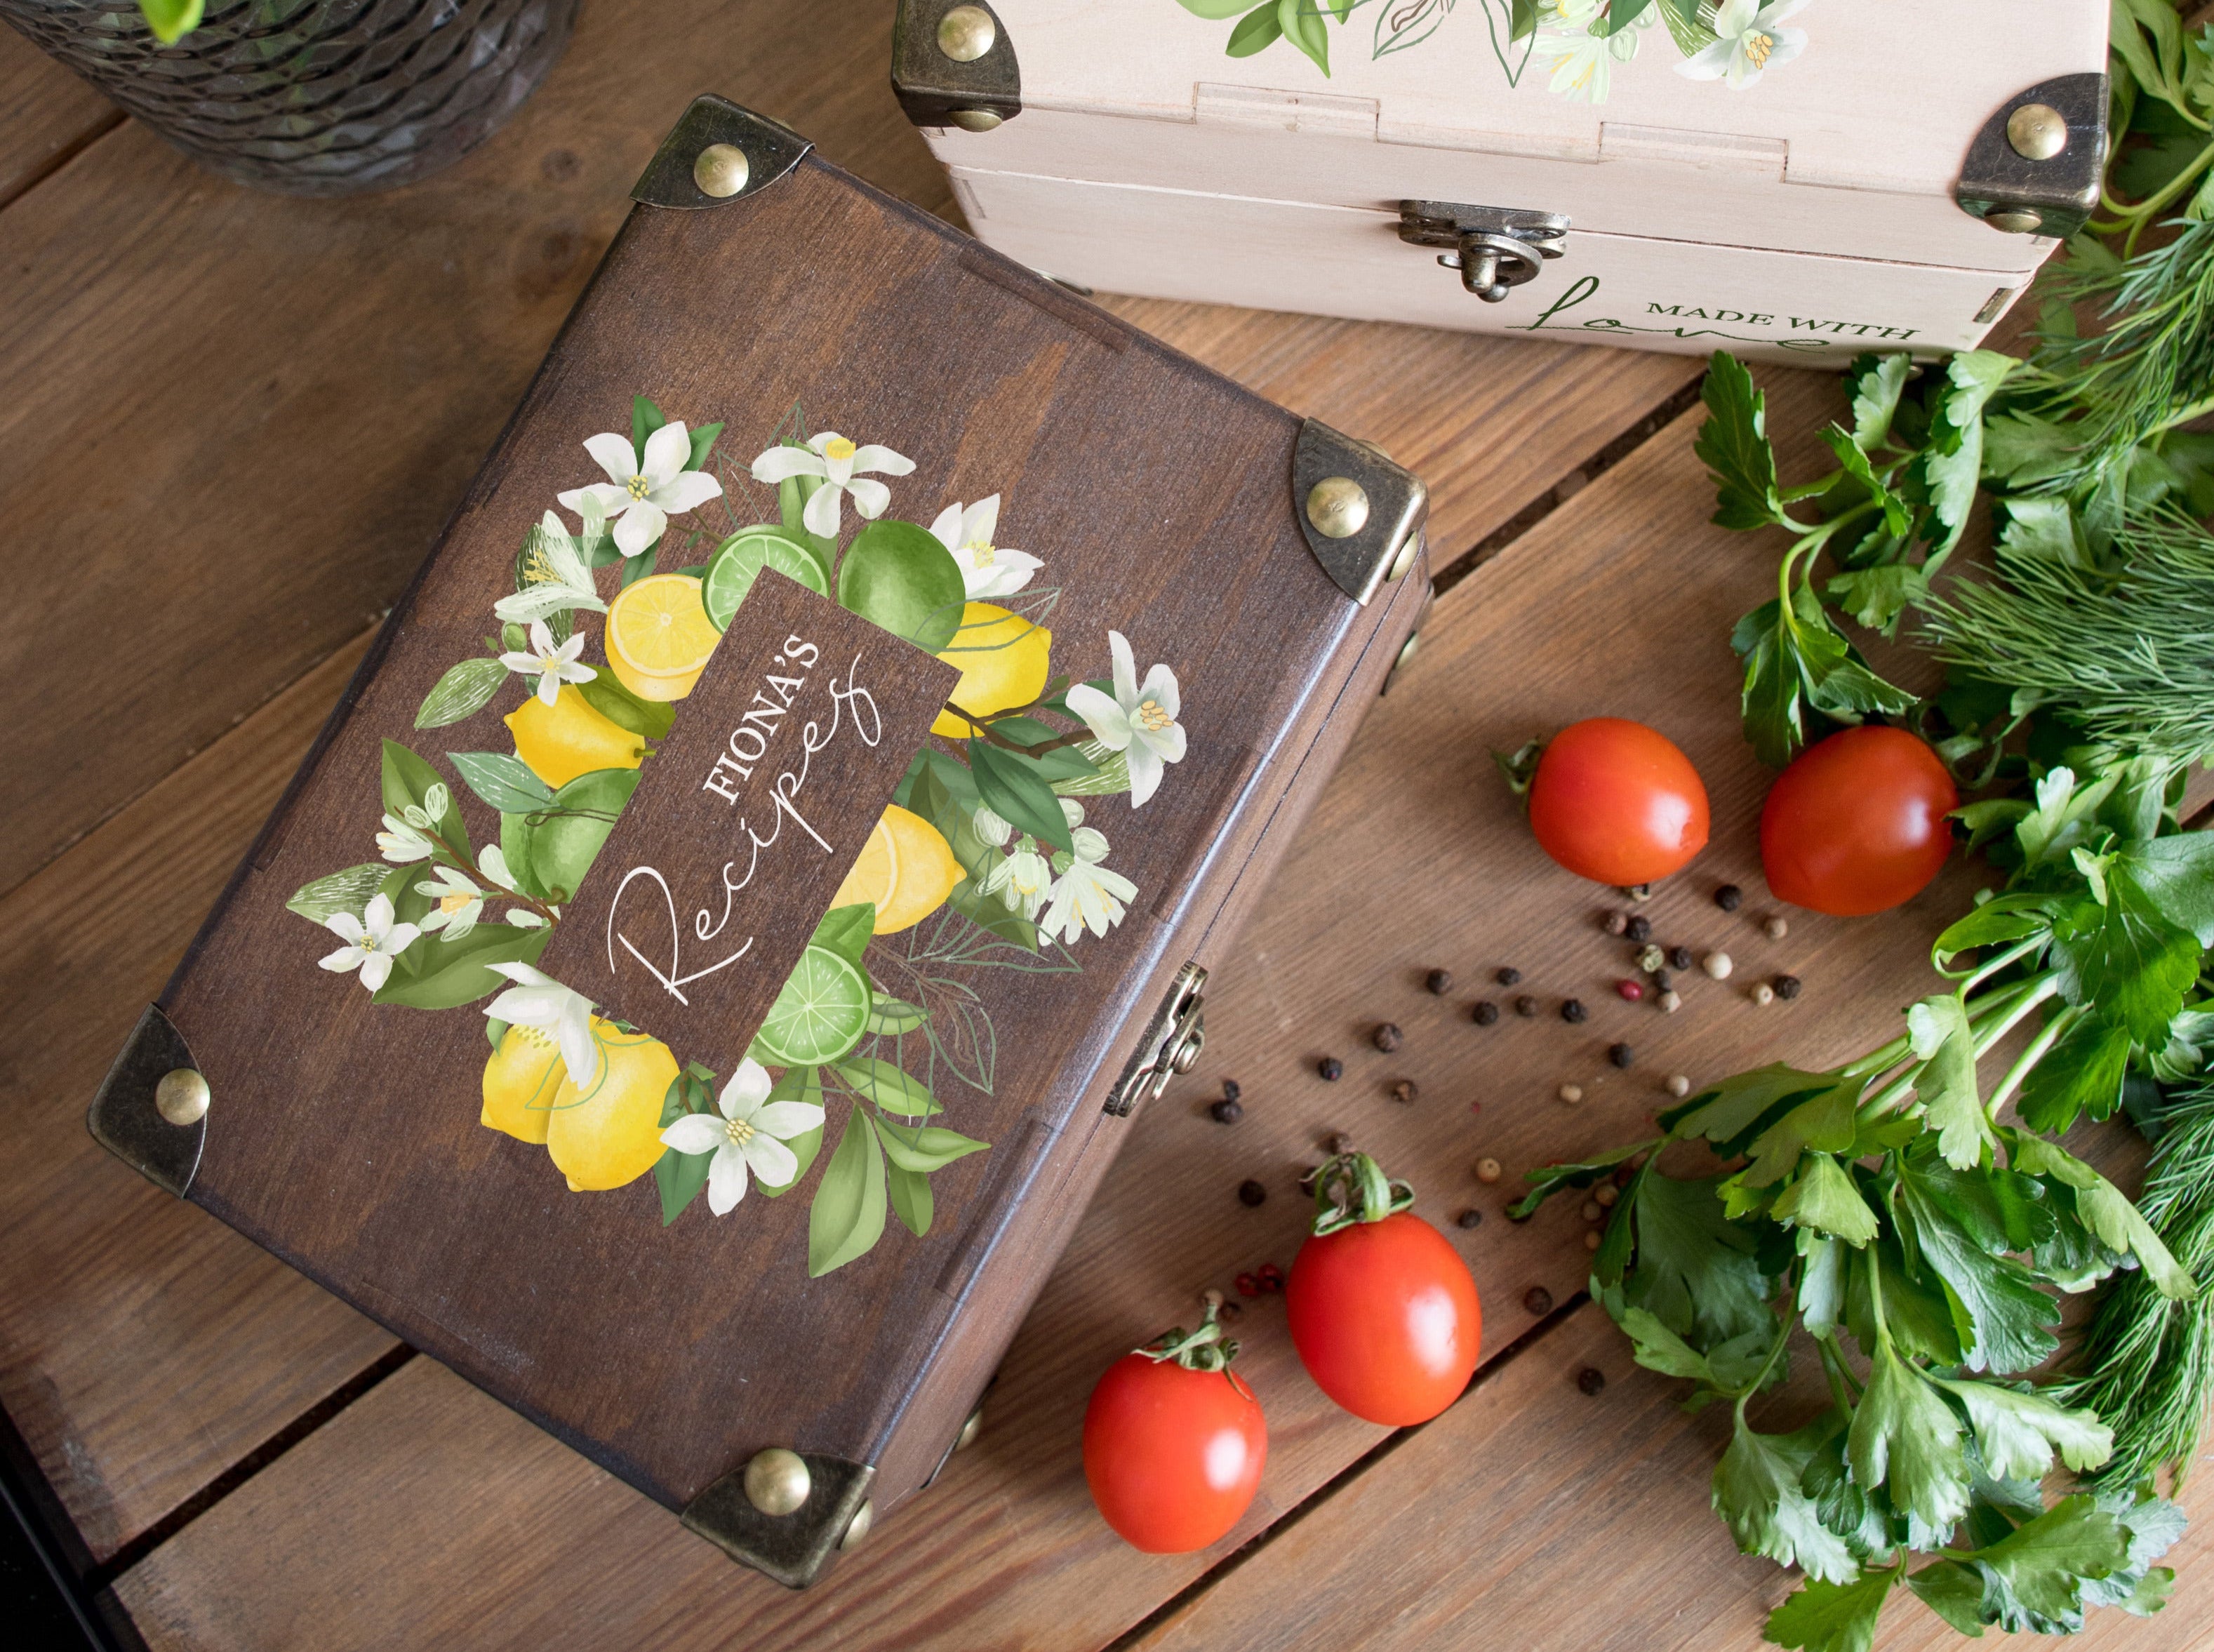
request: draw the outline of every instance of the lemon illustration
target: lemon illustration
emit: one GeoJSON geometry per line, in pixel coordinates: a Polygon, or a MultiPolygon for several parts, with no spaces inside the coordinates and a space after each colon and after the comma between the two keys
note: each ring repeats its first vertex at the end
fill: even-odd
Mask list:
{"type": "Polygon", "coordinates": [[[599,1068],[590,1084],[580,1089],[566,1075],[553,1098],[544,1139],[554,1164],[566,1176],[571,1190],[602,1190],[622,1186],[649,1172],[663,1153],[660,1119],[669,1086],[680,1069],[667,1045],[644,1034],[626,1033],[613,1024],[595,1016],[590,1025],[600,1053],[599,1068]]]}
{"type": "Polygon", "coordinates": [[[898,805],[888,805],[830,904],[833,909],[866,901],[875,904],[874,933],[882,935],[907,929],[941,906],[964,874],[944,836],[929,822],[898,805]]]}
{"type": "Polygon", "coordinates": [[[722,635],[706,612],[700,578],[668,573],[641,578],[621,590],[607,610],[604,637],[606,656],[618,680],[639,699],[663,701],[681,700],[691,691],[722,635]]]}
{"type": "Polygon", "coordinates": [[[535,1028],[511,1024],[486,1064],[483,1077],[481,1124],[536,1146],[547,1141],[550,1107],[565,1076],[557,1047],[550,1036],[535,1028]]]}
{"type": "MultiPolygon", "coordinates": [[[[971,602],[965,605],[962,622],[950,646],[938,657],[959,669],[962,675],[950,700],[976,716],[1028,704],[1042,692],[1048,680],[1050,632],[1024,617],[993,604],[971,602]]],[[[932,733],[952,738],[967,737],[972,731],[967,722],[949,712],[941,712],[933,724],[932,733]]]]}
{"type": "Polygon", "coordinates": [[[592,707],[575,687],[563,686],[555,706],[548,708],[535,694],[504,720],[511,731],[518,756],[541,780],[556,790],[583,774],[604,769],[639,768],[645,749],[642,737],[612,721],[592,707]]]}
{"type": "Polygon", "coordinates": [[[755,1039],[752,1052],[755,1059],[781,1066],[821,1066],[847,1053],[863,1035],[872,1000],[872,989],[864,974],[847,958],[824,947],[809,945],[755,1039]]]}

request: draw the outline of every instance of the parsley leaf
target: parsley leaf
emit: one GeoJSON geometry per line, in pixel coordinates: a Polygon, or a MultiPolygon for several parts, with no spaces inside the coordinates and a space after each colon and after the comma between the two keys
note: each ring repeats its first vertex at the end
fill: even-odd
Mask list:
{"type": "Polygon", "coordinates": [[[2100,1121],[2110,1116],[2119,1104],[2132,1039],[2127,1028],[2108,1025],[2089,1014],[2079,1014],[2032,1071],[2017,1103],[2018,1115],[2035,1131],[2057,1135],[2066,1133],[2081,1112],[2100,1121]]]}
{"type": "Polygon", "coordinates": [[[1660,1123],[1680,1139],[1703,1138],[1716,1144],[1719,1157],[1734,1157],[1765,1123],[1771,1121],[1783,1104],[1829,1089],[1838,1081],[1836,1074],[1807,1072],[1777,1063],[1733,1076],[1703,1090],[1660,1116],[1660,1123]]]}
{"type": "Polygon", "coordinates": [[[1881,356],[1870,354],[1856,358],[1848,368],[1848,383],[1851,394],[1852,440],[1864,453],[1881,444],[1888,436],[1911,364],[1908,355],[1900,353],[1881,356]]]}
{"type": "Polygon", "coordinates": [[[1971,351],[1952,357],[1947,367],[1948,389],[1938,400],[1928,444],[1908,469],[1945,531],[1931,536],[1941,556],[1959,543],[1972,506],[1983,466],[1983,407],[2021,362],[2015,358],[1991,351],[1971,351]]]}
{"type": "Polygon", "coordinates": [[[2162,1294],[2179,1300],[2196,1298],[2199,1288],[2189,1272],[2180,1266],[2134,1205],[2097,1172],[2052,1142],[2017,1129],[2006,1133],[2012,1167],[2027,1174],[2048,1176],[2075,1190],[2077,1214],[2094,1236],[2111,1250],[2133,1255],[2162,1294]]]}
{"type": "Polygon", "coordinates": [[[1914,1054],[1924,1063],[1915,1077],[1916,1092],[1930,1124],[1937,1129],[1939,1148],[1948,1165],[1965,1171],[1980,1162],[1985,1147],[1997,1141],[1978,1091],[1973,1032],[1962,1000],[1955,994],[1942,994],[1924,999],[1907,1010],[1907,1025],[1914,1054]]]}
{"type": "Polygon", "coordinates": [[[1782,1192],[1769,1214],[1777,1223],[1826,1233],[1857,1248],[1869,1244],[1879,1232],[1878,1220],[1845,1170],[1827,1153],[1811,1153],[1803,1159],[1799,1176],[1782,1192]]]}
{"type": "Polygon", "coordinates": [[[1789,1435],[1767,1435],[1752,1432],[1739,1415],[1731,1444],[1717,1465],[1711,1484],[1711,1505],[1728,1525],[1741,1552],[1761,1555],[1784,1565],[1799,1564],[1811,1578],[1842,1584],[1858,1576],[1859,1566],[1844,1540],[1823,1525],[1814,1503],[1801,1489],[1801,1478],[1817,1448],[1838,1429],[1834,1410],[1789,1435]]]}
{"type": "Polygon", "coordinates": [[[1778,1645],[1807,1652],[1871,1652],[1879,1612],[1901,1572],[1896,1569],[1867,1573],[1856,1581],[1844,1585],[1815,1581],[1802,1585],[1768,1617],[1764,1628],[1765,1638],[1778,1645]]]}
{"type": "Polygon", "coordinates": [[[2126,1567],[2129,1535],[2118,1520],[2087,1494],[2063,1497],[2053,1507],[1997,1542],[1972,1553],[1969,1560],[1983,1572],[1986,1582],[1985,1619],[2008,1630],[2071,1632],[2082,1626],[2081,1587],[2088,1581],[2103,1580],[2126,1567]]]}
{"type": "Polygon", "coordinates": [[[1685,1181],[1653,1173],[1641,1178],[1629,1204],[1636,1239],[1636,1261],[1624,1282],[1626,1303],[1645,1308],[1680,1337],[1697,1332],[1712,1345],[1754,1331],[1772,1330],[1768,1282],[1753,1255],[1755,1237],[1728,1221],[1716,1194],[1718,1178],[1685,1181]]]}
{"type": "Polygon", "coordinates": [[[1963,1402],[1985,1470],[1998,1478],[2037,1482],[2048,1472],[2056,1452],[2069,1468],[2081,1472],[2101,1465],[2113,1453],[2113,1432],[2089,1410],[2064,1407],[2031,1387],[1985,1381],[1939,1379],[1932,1380],[1963,1402]]]}
{"type": "Polygon", "coordinates": [[[1969,1233],[1947,1188],[1920,1172],[1911,1155],[1900,1165],[1899,1217],[1923,1264],[1942,1282],[1966,1363],[1971,1369],[2012,1372],[2033,1368],[2058,1350],[2058,1342],[2051,1328],[2058,1325],[2060,1313],[2053,1299],[2038,1288],[2030,1270],[2008,1256],[1992,1254],[1969,1233]]]}
{"type": "Polygon", "coordinates": [[[2055,924],[2054,945],[2061,996],[2071,1005],[2091,1006],[2101,1019],[2126,1030],[2137,1042],[2156,1046],[2164,1043],[2166,1030],[2197,979],[2202,951],[2193,933],[2171,922],[2130,872],[2117,864],[2107,867],[2105,900],[2080,902],[2055,924]]]}
{"type": "Polygon", "coordinates": [[[1724,528],[1740,530],[1758,529],[1785,521],[1777,491],[1775,456],[1764,431],[1764,395],[1754,388],[1748,370],[1726,352],[1717,352],[1711,359],[1701,395],[1709,412],[1695,440],[1695,453],[1709,468],[1718,492],[1718,509],[1711,521],[1724,528]]]}
{"type": "Polygon", "coordinates": [[[1856,1410],[1848,1436],[1847,1453],[1856,1482],[1864,1487],[1887,1486],[1893,1506],[1936,1532],[1948,1531],[1968,1511],[1969,1478],[1960,1425],[1949,1406],[1921,1373],[1879,1341],[1868,1386],[1856,1410]]]}
{"type": "Polygon", "coordinates": [[[1847,1079],[1798,1104],[1755,1139],[1750,1148],[1753,1162],[1741,1173],[1744,1184],[1755,1187],[1771,1185],[1790,1173],[1805,1152],[1842,1153],[1852,1147],[1856,1130],[1856,1109],[1863,1081],[1847,1079]]]}

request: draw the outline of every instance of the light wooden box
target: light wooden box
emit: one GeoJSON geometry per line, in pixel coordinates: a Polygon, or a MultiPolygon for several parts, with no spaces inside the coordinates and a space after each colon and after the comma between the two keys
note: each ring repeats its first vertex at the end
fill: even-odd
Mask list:
{"type": "Polygon", "coordinates": [[[1654,0],[1613,46],[1586,32],[1599,0],[1540,0],[1535,34],[1509,43],[1511,21],[1532,0],[1287,0],[1211,20],[1252,0],[906,0],[895,48],[894,87],[945,165],[975,233],[1015,260],[1085,289],[1702,353],[1721,347],[1775,360],[1839,362],[1873,346],[1933,354],[1975,346],[2095,203],[2107,123],[2107,7],[2098,0],[1953,0],[1936,9],[1893,0],[1832,0],[1768,8],[1745,40],[1770,61],[1749,83],[1687,78],[1677,0],[1654,0]],[[1286,21],[1325,41],[1329,73],[1284,37],[1247,56],[1225,50],[1233,34],[1286,21]],[[1504,274],[1485,303],[1443,260],[1474,266],[1491,248],[1504,274]],[[1403,234],[1420,217],[1432,233],[1414,245],[1403,234]]]}

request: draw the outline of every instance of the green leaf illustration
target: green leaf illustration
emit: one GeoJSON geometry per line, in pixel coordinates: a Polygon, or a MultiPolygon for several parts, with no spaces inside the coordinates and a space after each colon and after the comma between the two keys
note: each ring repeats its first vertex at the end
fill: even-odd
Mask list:
{"type": "Polygon", "coordinates": [[[888,1119],[879,1119],[877,1125],[885,1153],[893,1165],[915,1173],[927,1175],[970,1154],[988,1150],[990,1144],[940,1127],[927,1125],[904,1125],[888,1119]]]}
{"type": "Polygon", "coordinates": [[[886,1208],[884,1164],[874,1129],[865,1110],[856,1105],[849,1111],[839,1141],[819,1184],[809,1215],[809,1274],[818,1278],[868,1252],[883,1233],[886,1208]]]}
{"type": "Polygon", "coordinates": [[[426,936],[408,948],[384,986],[374,994],[372,1001],[426,1010],[448,1009],[471,1003],[513,983],[488,967],[494,963],[535,962],[553,933],[548,928],[522,929],[498,923],[481,924],[458,942],[430,944],[426,936]],[[420,965],[412,972],[404,966],[420,958],[420,965]]]}
{"type": "Polygon", "coordinates": [[[925,1086],[892,1063],[872,1057],[857,1056],[836,1063],[835,1071],[856,1092],[885,1111],[909,1117],[922,1117],[944,1111],[925,1086]]]}
{"type": "Polygon", "coordinates": [[[531,833],[531,866],[534,877],[548,896],[565,900],[573,897],[640,780],[638,770],[612,769],[587,772],[559,789],[531,833]]]}
{"type": "Polygon", "coordinates": [[[934,1214],[934,1199],[927,1175],[903,1168],[895,1162],[889,1169],[889,1193],[891,1208],[903,1226],[918,1238],[928,1233],[934,1214]]]}
{"type": "Polygon", "coordinates": [[[319,925],[335,914],[344,912],[358,918],[393,869],[382,861],[357,865],[307,883],[285,904],[288,909],[319,925]]]}
{"type": "Polygon", "coordinates": [[[1259,3],[1232,28],[1225,52],[1233,58],[1258,54],[1282,36],[1278,0],[1259,0],[1259,3]]]}
{"type": "Polygon", "coordinates": [[[621,728],[648,739],[657,740],[666,737],[674,723],[675,702],[643,701],[625,688],[611,670],[602,670],[590,681],[577,686],[585,702],[621,728]]]}
{"type": "Polygon", "coordinates": [[[832,951],[859,968],[863,967],[862,956],[873,932],[876,911],[874,903],[864,902],[831,909],[818,924],[809,943],[832,951]]]}
{"type": "Polygon", "coordinates": [[[899,1036],[918,1030],[929,1019],[925,1011],[911,1003],[878,993],[873,999],[866,1025],[867,1033],[876,1036],[899,1036]]]}
{"type": "Polygon", "coordinates": [[[174,45],[200,24],[205,0],[139,0],[140,9],[150,31],[164,46],[174,45]]]}
{"type": "MultiPolygon", "coordinates": [[[[664,1227],[671,1224],[706,1185],[713,1157],[713,1153],[687,1154],[669,1147],[654,1165],[653,1174],[661,1201],[664,1227]]],[[[694,1098],[700,1084],[688,1074],[680,1073],[670,1083],[665,1094],[659,1123],[664,1129],[695,1109],[687,1104],[694,1098]]]]}
{"type": "Polygon", "coordinates": [[[1039,950],[1036,925],[1006,906],[997,896],[982,894],[972,879],[963,878],[949,895],[947,904],[955,912],[991,934],[1033,953],[1039,950]]]}
{"type": "Polygon", "coordinates": [[[634,396],[632,425],[632,444],[634,450],[641,455],[648,437],[669,421],[653,400],[643,395],[634,396]]]}
{"type": "Polygon", "coordinates": [[[969,765],[985,805],[1018,829],[1065,853],[1073,854],[1072,833],[1052,788],[1032,762],[976,738],[966,743],[969,765]]]}
{"type": "Polygon", "coordinates": [[[517,757],[511,754],[493,752],[448,752],[448,759],[474,793],[502,815],[524,815],[552,805],[554,792],[517,757]]]}
{"type": "Polygon", "coordinates": [[[520,814],[502,814],[500,823],[500,847],[510,874],[521,891],[541,901],[547,898],[547,891],[539,884],[533,863],[532,843],[534,830],[529,816],[520,814]]]}
{"type": "Polygon", "coordinates": [[[414,725],[419,731],[446,726],[471,718],[488,704],[510,674],[506,667],[496,658],[482,657],[463,660],[448,670],[426,695],[416,715],[414,725]]]}
{"type": "Polygon", "coordinates": [[[383,806],[390,813],[401,817],[411,807],[432,814],[431,828],[458,854],[474,861],[474,852],[451,790],[428,762],[399,743],[386,738],[382,743],[381,780],[383,806]],[[443,799],[441,810],[430,811],[427,804],[435,798],[443,799]]]}
{"type": "Polygon", "coordinates": [[[719,421],[694,429],[688,432],[690,450],[685,468],[694,471],[703,468],[717,439],[725,427],[724,422],[719,421]]]}
{"type": "Polygon", "coordinates": [[[865,526],[847,549],[838,572],[837,599],[842,606],[933,654],[949,648],[959,627],[965,605],[965,584],[958,563],[936,538],[919,525],[883,517],[865,526]]]}

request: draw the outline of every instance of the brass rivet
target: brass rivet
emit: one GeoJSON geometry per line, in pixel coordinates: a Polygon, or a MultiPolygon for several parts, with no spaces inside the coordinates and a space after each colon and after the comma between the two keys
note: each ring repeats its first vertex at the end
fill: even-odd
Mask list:
{"type": "Polygon", "coordinates": [[[1419,649],[1420,639],[1418,633],[1410,634],[1395,659],[1391,670],[1395,672],[1404,668],[1416,658],[1419,649]]]}
{"type": "Polygon", "coordinates": [[[702,150],[695,160],[694,169],[694,182],[702,193],[715,199],[725,199],[737,195],[746,187],[749,175],[749,162],[743,150],[730,144],[714,144],[702,150]]]}
{"type": "Polygon", "coordinates": [[[193,1068],[177,1068],[165,1074],[155,1086],[155,1108],[163,1119],[177,1127],[187,1127],[203,1118],[208,1109],[211,1094],[209,1084],[202,1074],[193,1068]]]}
{"type": "Polygon", "coordinates": [[[957,5],[945,14],[939,24],[937,37],[939,50],[949,58],[960,63],[971,63],[989,53],[996,41],[996,27],[991,14],[976,4],[957,5]]]}
{"type": "Polygon", "coordinates": [[[983,1424],[984,1412],[981,1406],[970,1413],[962,1426],[952,1449],[957,1452],[971,1445],[980,1435],[983,1424]]]}
{"type": "Polygon", "coordinates": [[[841,1551],[855,1549],[865,1540],[873,1525],[873,1502],[866,1500],[853,1516],[837,1545],[841,1551]]]}
{"type": "Polygon", "coordinates": [[[1386,583],[1395,583],[1404,578],[1412,568],[1423,544],[1423,533],[1419,529],[1405,535],[1385,574],[1386,583]]]}
{"type": "Polygon", "coordinates": [[[806,1462],[797,1453],[783,1447],[771,1447],[756,1453],[746,1465],[743,1484],[748,1499],[761,1513],[774,1516],[788,1515],[804,1505],[811,1490],[811,1475],[806,1462]]]}
{"type": "Polygon", "coordinates": [[[1370,503],[1364,489],[1350,477],[1330,476],[1318,482],[1308,494],[1306,508],[1308,518],[1316,529],[1328,538],[1344,539],[1359,533],[1367,521],[1370,503]]]}
{"type": "Polygon", "coordinates": [[[2034,211],[2009,210],[1987,213],[1985,221],[1991,227],[2010,234],[2025,234],[2035,231],[2041,227],[2042,217],[2034,211]]]}
{"type": "Polygon", "coordinates": [[[1003,122],[1000,114],[988,109],[963,109],[953,111],[949,117],[954,125],[971,132],[988,132],[999,127],[1003,122]]]}
{"type": "Polygon", "coordinates": [[[2065,148],[2069,136],[2065,119],[2056,109],[2041,103],[2027,103],[2015,108],[2009,117],[2006,130],[2009,144],[2019,155],[2034,161],[2048,160],[2060,154],[2065,148]]]}

